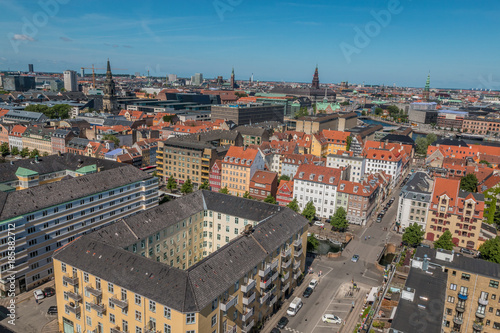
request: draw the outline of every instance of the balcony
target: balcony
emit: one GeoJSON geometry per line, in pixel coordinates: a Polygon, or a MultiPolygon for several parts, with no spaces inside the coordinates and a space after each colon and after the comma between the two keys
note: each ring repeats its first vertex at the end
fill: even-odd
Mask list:
{"type": "Polygon", "coordinates": [[[453,321],[456,325],[462,325],[463,323],[463,318],[461,317],[455,317],[454,316],[453,321]]]}
{"type": "Polygon", "coordinates": [[[73,313],[78,316],[79,316],[81,312],[81,307],[77,304],[69,303],[71,304],[65,304],[65,310],[69,312],[73,313]]]}
{"type": "Polygon", "coordinates": [[[260,299],[260,304],[264,304],[269,298],[271,294],[270,292],[267,292],[263,294],[260,299]]]}
{"type": "Polygon", "coordinates": [[[110,302],[117,306],[118,307],[122,309],[124,309],[128,307],[128,301],[126,300],[121,300],[116,297],[116,295],[112,297],[110,297],[110,302]]]}
{"type": "Polygon", "coordinates": [[[243,325],[242,328],[242,332],[246,333],[250,332],[250,331],[254,325],[254,320],[251,321],[251,322],[246,325],[243,325]]]}
{"type": "Polygon", "coordinates": [[[256,296],[255,292],[251,292],[253,293],[250,296],[246,297],[244,296],[242,299],[243,304],[247,306],[248,306],[255,300],[256,296]]]}
{"type": "Polygon", "coordinates": [[[274,269],[278,266],[279,260],[275,260],[269,265],[272,271],[274,269]]]}
{"type": "Polygon", "coordinates": [[[273,282],[278,279],[279,275],[279,272],[277,271],[272,275],[271,280],[272,282],[273,280],[273,282]]]}
{"type": "Polygon", "coordinates": [[[484,305],[484,306],[488,305],[488,299],[480,298],[479,297],[478,302],[480,305],[484,305]]]}
{"type": "Polygon", "coordinates": [[[301,276],[302,272],[299,270],[298,272],[294,273],[293,278],[295,280],[296,280],[301,276]]]}
{"type": "Polygon", "coordinates": [[[268,265],[265,266],[267,267],[263,270],[259,270],[259,276],[262,278],[268,275],[271,270],[271,267],[268,265]]]}
{"type": "Polygon", "coordinates": [[[281,290],[282,292],[283,293],[284,293],[289,289],[290,283],[289,281],[288,284],[287,282],[284,286],[283,285],[281,290]]]}
{"type": "Polygon", "coordinates": [[[270,300],[269,305],[272,306],[277,302],[278,298],[276,295],[273,295],[271,299],[270,300]]]}
{"type": "Polygon", "coordinates": [[[474,327],[472,328],[476,331],[480,331],[479,332],[483,330],[483,326],[484,327],[482,322],[474,322],[472,326],[474,327]]]}
{"type": "Polygon", "coordinates": [[[145,327],[144,329],[144,333],[156,333],[158,332],[156,328],[156,323],[149,321],[145,327]]]}
{"type": "Polygon", "coordinates": [[[223,311],[227,311],[236,304],[237,300],[237,298],[233,296],[230,296],[228,300],[224,301],[221,301],[220,305],[220,309],[223,311]]]}
{"type": "Polygon", "coordinates": [[[298,238],[300,239],[295,240],[293,243],[294,246],[297,247],[302,246],[302,239],[298,238]]]}
{"type": "Polygon", "coordinates": [[[282,276],[281,281],[284,282],[289,279],[290,273],[288,272],[282,276]]]}
{"type": "Polygon", "coordinates": [[[68,297],[72,299],[76,302],[80,302],[82,301],[82,297],[78,294],[73,292],[67,292],[68,297]]]}
{"type": "Polygon", "coordinates": [[[281,255],[281,256],[285,258],[291,255],[291,247],[289,247],[285,250],[282,250],[281,255]]]}
{"type": "Polygon", "coordinates": [[[222,333],[237,333],[237,327],[236,325],[234,326],[228,326],[226,330],[222,333]]]}
{"type": "Polygon", "coordinates": [[[115,327],[110,329],[110,333],[128,333],[119,329],[121,328],[117,326],[118,327],[115,327]]]}
{"type": "Polygon", "coordinates": [[[104,304],[92,303],[90,303],[91,310],[92,309],[93,309],[97,312],[101,314],[104,314],[106,312],[106,308],[104,304]]]}
{"type": "Polygon", "coordinates": [[[247,309],[247,312],[244,314],[242,314],[242,321],[245,322],[252,317],[254,313],[254,309],[252,307],[251,309],[247,309]]]}
{"type": "Polygon", "coordinates": [[[266,279],[267,280],[262,281],[261,279],[260,285],[260,289],[262,290],[268,288],[272,281],[270,277],[268,275],[266,279]]]}
{"type": "Polygon", "coordinates": [[[462,300],[466,300],[468,299],[468,295],[466,294],[459,293],[458,296],[458,298],[462,300]]]}
{"type": "Polygon", "coordinates": [[[284,262],[282,260],[282,269],[286,269],[291,265],[292,261],[291,257],[289,260],[284,262]]]}
{"type": "Polygon", "coordinates": [[[74,286],[78,285],[78,277],[76,276],[71,277],[67,275],[64,275],[62,280],[70,285],[74,286]]]}
{"type": "Polygon", "coordinates": [[[296,269],[300,268],[301,261],[300,260],[296,260],[293,266],[293,270],[298,270],[296,269]]]}
{"type": "Polygon", "coordinates": [[[252,279],[249,279],[246,285],[242,285],[241,287],[241,291],[244,293],[246,293],[251,290],[256,286],[256,281],[252,279]]]}
{"type": "Polygon", "coordinates": [[[476,314],[475,314],[477,318],[484,319],[485,317],[485,313],[483,312],[476,312],[476,314]]]}
{"type": "Polygon", "coordinates": [[[102,295],[102,291],[98,289],[95,289],[90,286],[86,286],[85,289],[87,292],[96,297],[101,297],[102,295]]]}
{"type": "Polygon", "coordinates": [[[458,303],[456,306],[456,311],[458,312],[462,312],[462,314],[465,310],[465,305],[458,303]]]}
{"type": "Polygon", "coordinates": [[[294,256],[297,257],[301,256],[303,253],[303,251],[302,246],[297,252],[297,249],[294,253],[294,256]]]}

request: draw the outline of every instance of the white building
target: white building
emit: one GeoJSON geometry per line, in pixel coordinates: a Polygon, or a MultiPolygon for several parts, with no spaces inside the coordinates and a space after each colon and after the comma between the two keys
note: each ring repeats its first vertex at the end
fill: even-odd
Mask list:
{"type": "Polygon", "coordinates": [[[64,71],[64,89],[69,92],[79,91],[78,90],[78,83],[77,78],[76,71],[71,70],[68,70],[64,71]]]}
{"type": "Polygon", "coordinates": [[[303,210],[308,202],[312,201],[316,209],[316,216],[322,218],[329,218],[335,213],[336,205],[337,187],[342,177],[342,171],[339,169],[330,168],[323,166],[318,166],[311,164],[300,165],[294,178],[294,187],[293,196],[296,199],[301,210],[303,210]]]}
{"type": "Polygon", "coordinates": [[[382,171],[391,176],[392,185],[397,184],[400,179],[403,167],[403,154],[400,152],[393,149],[389,150],[381,149],[373,149],[371,148],[364,151],[364,156],[366,157],[365,168],[365,173],[369,173],[371,174],[382,171]]]}
{"type": "Polygon", "coordinates": [[[402,233],[408,227],[413,224],[416,223],[421,226],[425,230],[426,228],[427,216],[433,188],[433,182],[427,174],[423,172],[416,172],[411,177],[407,183],[402,189],[399,197],[397,217],[396,222],[402,233]]]}
{"type": "Polygon", "coordinates": [[[349,181],[354,182],[360,182],[363,177],[365,170],[365,158],[361,156],[356,156],[351,152],[342,152],[342,154],[331,154],[327,156],[327,167],[334,168],[345,168],[350,166],[349,181]]]}

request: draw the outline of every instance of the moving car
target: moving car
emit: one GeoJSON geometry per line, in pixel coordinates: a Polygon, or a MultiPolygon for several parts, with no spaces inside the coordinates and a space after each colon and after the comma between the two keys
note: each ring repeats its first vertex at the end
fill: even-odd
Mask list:
{"type": "Polygon", "coordinates": [[[43,291],[45,297],[50,297],[55,295],[55,289],[50,287],[46,287],[48,288],[44,288],[43,291]]]}
{"type": "Polygon", "coordinates": [[[277,326],[279,329],[283,329],[288,323],[289,322],[288,318],[283,316],[284,317],[281,317],[277,325],[277,326]]]}
{"type": "Polygon", "coordinates": [[[342,324],[342,319],[337,316],[336,316],[332,314],[324,314],[322,317],[322,321],[326,323],[342,324]]]}
{"type": "Polygon", "coordinates": [[[47,309],[47,314],[50,315],[57,315],[58,311],[57,310],[57,306],[50,306],[48,310],[47,309]]]}
{"type": "Polygon", "coordinates": [[[325,225],[323,222],[319,221],[315,221],[314,224],[315,226],[324,227],[325,225]]]}
{"type": "Polygon", "coordinates": [[[351,259],[351,261],[356,263],[359,259],[359,255],[356,255],[355,253],[351,259]]]}
{"type": "Polygon", "coordinates": [[[35,299],[40,300],[45,298],[45,296],[42,290],[41,289],[37,289],[33,291],[33,292],[35,299]]]}
{"type": "Polygon", "coordinates": [[[308,287],[314,290],[318,283],[318,281],[314,279],[312,279],[309,284],[308,287]]]}
{"type": "Polygon", "coordinates": [[[303,297],[305,298],[309,298],[309,296],[313,293],[313,289],[311,287],[307,287],[303,293],[303,297]]]}

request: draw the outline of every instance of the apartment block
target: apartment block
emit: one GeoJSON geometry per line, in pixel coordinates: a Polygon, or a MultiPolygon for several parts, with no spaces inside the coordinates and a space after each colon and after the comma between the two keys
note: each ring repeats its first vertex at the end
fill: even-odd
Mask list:
{"type": "Polygon", "coordinates": [[[362,156],[366,158],[365,169],[365,173],[369,173],[384,172],[392,178],[393,185],[397,184],[401,178],[402,175],[406,172],[410,159],[412,156],[412,146],[394,143],[371,141],[366,141],[362,156]]]}
{"type": "Polygon", "coordinates": [[[209,180],[210,190],[217,192],[221,189],[221,175],[222,161],[220,160],[216,160],[211,168],[209,175],[209,180]]]}
{"type": "Polygon", "coordinates": [[[349,151],[344,151],[338,150],[335,154],[331,154],[327,155],[327,159],[326,166],[333,168],[347,168],[349,165],[349,181],[360,182],[364,175],[366,161],[364,157],[360,156],[354,156],[354,153],[349,151]]]}
{"type": "Polygon", "coordinates": [[[391,331],[395,333],[404,332],[441,332],[445,333],[468,332],[475,333],[500,331],[500,294],[499,289],[500,277],[498,264],[474,258],[467,257],[452,251],[439,250],[419,247],[411,263],[409,274],[398,305],[392,324],[391,331]]]}
{"type": "Polygon", "coordinates": [[[290,209],[242,198],[201,190],[118,222],[108,227],[80,238],[55,253],[54,263],[57,298],[59,330],[69,332],[164,332],[175,333],[250,332],[256,330],[263,318],[271,314],[296,285],[305,268],[305,254],[308,221],[290,209]],[[224,237],[226,226],[231,230],[224,237]]]}
{"type": "Polygon", "coordinates": [[[415,172],[410,178],[406,184],[401,190],[398,202],[398,209],[396,221],[396,226],[399,227],[402,232],[408,227],[416,223],[421,226],[424,231],[426,228],[427,219],[433,188],[433,181],[426,172],[415,172]]]}
{"type": "Polygon", "coordinates": [[[54,155],[32,160],[20,160],[13,163],[0,165],[0,202],[2,202],[0,213],[0,250],[1,254],[0,265],[0,290],[3,294],[10,287],[7,278],[15,271],[17,292],[29,290],[52,278],[54,273],[51,257],[54,250],[69,243],[79,236],[107,225],[122,217],[127,216],[157,205],[158,199],[158,186],[157,179],[131,166],[114,162],[69,154],[60,156],[54,155]],[[16,236],[15,247],[15,263],[13,268],[9,263],[7,253],[11,251],[7,230],[13,230],[16,236]]]}
{"type": "Polygon", "coordinates": [[[479,239],[484,208],[484,194],[467,192],[460,190],[460,180],[454,179],[436,178],[434,184],[431,201],[427,218],[426,230],[426,234],[425,238],[430,241],[435,241],[447,230],[451,231],[453,238],[453,242],[456,246],[473,249],[477,249],[479,245],[478,241],[479,239]]]}
{"type": "Polygon", "coordinates": [[[55,129],[39,127],[35,126],[28,126],[22,135],[23,148],[27,148],[31,151],[37,149],[40,154],[46,153],[51,154],[53,153],[52,148],[52,137],[55,131],[55,129]]]}
{"type": "Polygon", "coordinates": [[[270,195],[275,198],[276,194],[278,185],[278,178],[277,173],[263,170],[257,170],[253,176],[250,181],[249,193],[252,198],[259,200],[263,200],[270,195]]]}
{"type": "Polygon", "coordinates": [[[276,105],[264,103],[251,103],[253,104],[239,105],[232,104],[222,105],[211,105],[211,119],[219,119],[230,120],[239,125],[243,125],[259,123],[263,123],[267,121],[272,121],[283,122],[284,116],[284,105],[276,105]]]}
{"type": "Polygon", "coordinates": [[[227,187],[230,194],[243,196],[245,192],[249,191],[250,181],[257,170],[264,170],[265,164],[262,155],[258,149],[254,149],[243,147],[239,147],[231,146],[228,151],[222,162],[222,183],[221,187],[223,188],[227,187]]]}
{"type": "Polygon", "coordinates": [[[462,132],[467,133],[483,135],[488,134],[496,134],[500,133],[500,119],[481,116],[475,117],[467,117],[463,119],[462,126],[462,132]]]}

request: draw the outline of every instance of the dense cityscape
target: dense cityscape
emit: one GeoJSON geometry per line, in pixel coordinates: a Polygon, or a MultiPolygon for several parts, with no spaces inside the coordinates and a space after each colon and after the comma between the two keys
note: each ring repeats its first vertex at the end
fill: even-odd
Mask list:
{"type": "MultiPolygon", "coordinates": [[[[427,70],[411,80],[422,82],[418,87],[322,80],[322,70],[332,65],[310,63],[311,81],[262,80],[238,74],[238,66],[228,65],[226,71],[217,75],[134,72],[114,67],[114,63],[124,63],[114,55],[95,66],[86,63],[60,71],[38,71],[36,62],[23,64],[25,70],[0,67],[0,333],[281,333],[367,332],[410,333],[419,332],[480,333],[500,331],[500,121],[500,91],[484,86],[477,88],[441,88],[433,84],[434,75],[427,70]]],[[[215,7],[221,21],[234,7],[215,7]]],[[[389,20],[398,10],[388,5],[389,20]]],[[[27,38],[15,37],[11,40],[36,42],[27,38]]]]}

